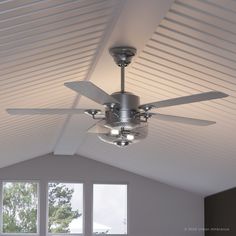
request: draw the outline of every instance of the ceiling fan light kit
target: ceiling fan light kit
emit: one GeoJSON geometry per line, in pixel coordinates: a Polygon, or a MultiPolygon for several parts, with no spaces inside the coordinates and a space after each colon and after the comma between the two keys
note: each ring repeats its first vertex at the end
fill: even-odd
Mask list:
{"type": "Polygon", "coordinates": [[[129,92],[125,91],[125,69],[131,62],[136,53],[136,48],[123,46],[121,47],[112,47],[109,51],[115,62],[121,68],[121,90],[110,95],[89,81],[84,81],[68,82],[64,84],[67,87],[84,96],[85,96],[94,101],[105,106],[105,113],[98,109],[59,109],[55,108],[51,109],[23,109],[17,108],[7,109],[7,113],[14,115],[32,115],[43,114],[47,115],[76,114],[88,114],[94,119],[99,121],[94,125],[88,129],[88,133],[94,133],[98,135],[99,139],[107,143],[121,147],[125,147],[129,145],[140,141],[146,138],[148,134],[148,119],[153,118],[159,120],[188,124],[190,125],[203,126],[211,125],[215,123],[214,121],[203,120],[185,117],[166,115],[163,114],[150,112],[151,109],[156,109],[162,107],[166,107],[192,103],[227,97],[228,95],[222,92],[214,91],[176,98],[169,99],[140,105],[140,97],[129,92]]]}

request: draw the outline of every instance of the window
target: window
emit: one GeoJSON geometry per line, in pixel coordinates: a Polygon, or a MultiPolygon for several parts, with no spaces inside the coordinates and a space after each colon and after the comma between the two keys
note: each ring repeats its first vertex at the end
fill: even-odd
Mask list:
{"type": "MultiPolygon", "coordinates": [[[[39,235],[39,183],[32,181],[0,181],[0,186],[2,182],[2,189],[0,189],[1,204],[0,225],[0,235],[20,234],[25,236],[30,235],[39,235]]],[[[40,223],[46,226],[49,236],[68,235],[81,236],[83,233],[83,220],[84,216],[83,207],[83,184],[77,183],[71,183],[51,182],[43,188],[42,191],[48,190],[48,194],[47,201],[42,201],[42,207],[47,210],[48,217],[40,223]]],[[[93,212],[86,213],[93,216],[93,234],[123,235],[127,234],[127,185],[123,184],[93,184],[93,212]]]]}
{"type": "Polygon", "coordinates": [[[55,235],[63,233],[64,234],[83,234],[83,185],[76,183],[54,183],[48,183],[48,233],[55,235]]]}
{"type": "Polygon", "coordinates": [[[93,234],[127,234],[127,185],[109,184],[95,184],[93,187],[93,234]]]}
{"type": "Polygon", "coordinates": [[[3,182],[2,189],[2,227],[1,231],[4,233],[21,233],[28,234],[26,233],[36,234],[38,231],[38,183],[34,182],[3,182]]]}

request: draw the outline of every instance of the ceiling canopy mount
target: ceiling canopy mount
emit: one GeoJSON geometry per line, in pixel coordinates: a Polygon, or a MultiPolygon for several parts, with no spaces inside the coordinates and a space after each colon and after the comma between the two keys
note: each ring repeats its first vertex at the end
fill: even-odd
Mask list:
{"type": "Polygon", "coordinates": [[[136,48],[132,47],[122,46],[124,47],[113,47],[109,49],[109,52],[110,54],[113,58],[116,64],[121,67],[125,67],[129,65],[131,63],[132,59],[136,54],[136,48]]]}

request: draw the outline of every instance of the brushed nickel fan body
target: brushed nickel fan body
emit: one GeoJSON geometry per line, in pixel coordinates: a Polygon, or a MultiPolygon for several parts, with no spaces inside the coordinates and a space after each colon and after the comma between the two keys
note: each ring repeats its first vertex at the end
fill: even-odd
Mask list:
{"type": "Polygon", "coordinates": [[[106,111],[105,112],[105,117],[107,124],[111,126],[113,128],[119,128],[124,127],[132,129],[133,128],[140,124],[141,121],[139,108],[138,108],[140,104],[140,98],[137,96],[131,93],[127,92],[117,92],[110,95],[113,97],[121,104],[116,105],[113,107],[107,107],[106,111]]]}
{"type": "Polygon", "coordinates": [[[139,108],[140,104],[140,97],[129,92],[125,91],[125,67],[129,65],[132,61],[132,57],[136,55],[136,49],[131,47],[116,47],[109,50],[109,51],[115,62],[121,69],[121,90],[110,95],[119,103],[110,104],[106,106],[105,115],[105,122],[104,126],[110,128],[112,132],[99,133],[98,137],[102,140],[108,143],[116,144],[118,146],[126,146],[132,143],[137,142],[143,139],[147,136],[147,124],[142,124],[147,121],[142,119],[141,113],[139,108]]]}
{"type": "Polygon", "coordinates": [[[148,119],[152,118],[165,121],[174,122],[198,126],[205,126],[215,124],[215,122],[211,121],[185,117],[176,116],[150,112],[151,109],[155,109],[198,102],[228,97],[228,95],[224,93],[216,91],[213,91],[197,94],[148,103],[140,105],[140,97],[125,90],[125,69],[131,62],[136,53],[136,49],[132,47],[112,47],[109,51],[115,62],[121,68],[121,88],[119,92],[116,92],[110,95],[89,81],[82,81],[68,82],[63,85],[86,97],[96,102],[105,106],[105,110],[104,114],[100,109],[62,109],[58,108],[44,109],[15,108],[7,109],[7,113],[14,115],[59,115],[70,114],[74,115],[83,114],[89,114],[95,119],[100,119],[97,123],[88,129],[88,133],[96,133],[101,140],[108,143],[123,147],[146,138],[148,131],[148,119]]]}

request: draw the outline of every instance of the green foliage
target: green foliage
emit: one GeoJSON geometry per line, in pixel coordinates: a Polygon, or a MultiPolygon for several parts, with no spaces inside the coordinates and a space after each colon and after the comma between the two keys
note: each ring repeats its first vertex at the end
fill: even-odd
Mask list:
{"type": "Polygon", "coordinates": [[[49,199],[48,204],[49,202],[49,217],[48,228],[48,232],[53,233],[68,233],[69,231],[69,225],[73,219],[76,219],[81,216],[81,215],[78,210],[72,210],[71,200],[74,192],[74,190],[69,188],[64,184],[56,183],[50,183],[49,186],[49,194],[48,192],[49,199]]]}
{"type": "MultiPolygon", "coordinates": [[[[38,203],[37,188],[37,183],[27,183],[14,182],[10,183],[5,183],[3,189],[3,233],[37,233],[37,207],[38,203]]],[[[56,183],[50,183],[49,186],[48,198],[49,210],[49,216],[48,231],[51,233],[69,233],[69,225],[73,219],[75,219],[81,216],[78,210],[72,210],[72,204],[71,202],[74,191],[73,189],[69,188],[64,184],[56,183]]]]}
{"type": "Polygon", "coordinates": [[[4,184],[3,192],[4,196],[3,201],[3,232],[12,233],[20,232],[23,233],[37,233],[37,183],[15,183],[8,183],[4,184]]]}

